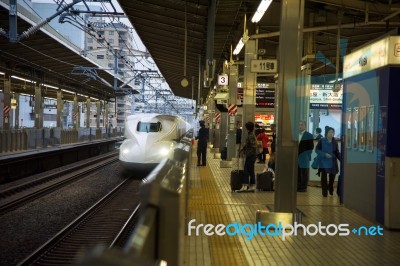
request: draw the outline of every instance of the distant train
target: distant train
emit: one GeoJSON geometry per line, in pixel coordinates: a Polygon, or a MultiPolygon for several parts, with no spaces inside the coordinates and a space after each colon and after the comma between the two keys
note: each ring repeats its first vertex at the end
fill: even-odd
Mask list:
{"type": "Polygon", "coordinates": [[[190,125],[179,116],[158,114],[136,114],[127,117],[125,123],[125,130],[124,135],[126,139],[123,142],[120,147],[119,156],[119,160],[121,165],[125,171],[140,170],[150,170],[156,166],[161,160],[167,157],[172,158],[173,152],[179,141],[190,129],[190,125]]]}

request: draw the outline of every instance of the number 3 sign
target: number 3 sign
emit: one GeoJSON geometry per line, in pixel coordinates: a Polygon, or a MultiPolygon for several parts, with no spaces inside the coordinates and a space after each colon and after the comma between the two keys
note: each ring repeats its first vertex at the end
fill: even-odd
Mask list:
{"type": "Polygon", "coordinates": [[[219,75],[218,78],[218,85],[228,85],[228,75],[219,75]]]}

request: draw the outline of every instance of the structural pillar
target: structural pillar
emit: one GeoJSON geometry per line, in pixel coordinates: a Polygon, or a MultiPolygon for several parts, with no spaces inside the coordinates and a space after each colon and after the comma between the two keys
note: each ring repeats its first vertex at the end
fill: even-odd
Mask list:
{"type": "Polygon", "coordinates": [[[56,123],[56,127],[61,128],[62,126],[63,107],[62,93],[61,89],[60,91],[57,91],[57,104],[56,123]]]}
{"type": "Polygon", "coordinates": [[[20,126],[19,115],[20,101],[19,97],[20,95],[19,93],[15,93],[14,96],[15,101],[16,99],[16,105],[14,111],[14,118],[15,124],[14,124],[15,129],[18,129],[20,126]]]}
{"type": "Polygon", "coordinates": [[[72,113],[73,124],[75,129],[79,129],[79,109],[78,98],[76,94],[74,96],[73,115],[72,113]]]}
{"type": "Polygon", "coordinates": [[[35,116],[35,120],[34,127],[38,129],[44,128],[43,127],[43,115],[42,98],[41,87],[39,86],[35,87],[35,104],[34,108],[35,116]]]}
{"type": "Polygon", "coordinates": [[[242,123],[243,127],[242,142],[243,143],[247,136],[247,130],[245,130],[245,125],[248,121],[255,123],[255,106],[256,88],[257,78],[256,73],[251,73],[251,62],[253,59],[257,59],[257,44],[256,40],[248,40],[245,46],[244,75],[243,100],[243,116],[242,123]]]}
{"type": "Polygon", "coordinates": [[[304,12],[304,0],[287,0],[281,2],[281,33],[279,43],[279,66],[278,87],[276,90],[276,116],[277,132],[276,155],[276,175],[280,178],[276,178],[274,212],[296,213],[297,179],[298,127],[299,116],[296,112],[297,98],[297,83],[300,76],[301,67],[304,12]]]}
{"type": "Polygon", "coordinates": [[[97,101],[96,104],[96,128],[100,128],[100,119],[102,106],[101,101],[97,101]]]}
{"type": "MultiPolygon", "coordinates": [[[[228,135],[227,160],[229,161],[234,157],[236,157],[236,130],[237,118],[237,114],[233,115],[229,115],[228,122],[228,135]]],[[[237,95],[238,72],[238,66],[236,65],[230,65],[229,74],[229,105],[236,105],[237,95]]]]}
{"type": "Polygon", "coordinates": [[[87,98],[86,101],[86,128],[90,128],[90,98],[87,98]]]}
{"type": "Polygon", "coordinates": [[[105,126],[105,127],[109,128],[110,127],[109,124],[110,126],[109,115],[109,103],[107,102],[105,102],[105,111],[103,121],[105,122],[103,122],[105,126]]]}
{"type": "MultiPolygon", "coordinates": [[[[5,80],[4,83],[4,91],[3,106],[11,108],[11,81],[9,80],[5,80]]],[[[11,109],[8,109],[8,112],[4,112],[7,110],[2,110],[3,114],[3,129],[5,130],[9,130],[10,128],[10,115],[11,109]]]]}

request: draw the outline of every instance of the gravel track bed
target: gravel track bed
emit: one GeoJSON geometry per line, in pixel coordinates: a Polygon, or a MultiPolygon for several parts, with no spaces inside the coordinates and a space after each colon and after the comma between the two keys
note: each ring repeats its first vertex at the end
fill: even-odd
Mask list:
{"type": "Polygon", "coordinates": [[[0,265],[16,265],[22,260],[52,237],[110,191],[124,179],[121,174],[121,170],[118,163],[114,163],[104,168],[99,172],[95,172],[88,177],[67,186],[42,198],[6,214],[0,217],[0,265]]]}

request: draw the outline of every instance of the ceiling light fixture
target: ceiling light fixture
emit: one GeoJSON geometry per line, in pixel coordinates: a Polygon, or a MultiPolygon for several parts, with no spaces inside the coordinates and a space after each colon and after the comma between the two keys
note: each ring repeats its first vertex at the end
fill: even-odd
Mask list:
{"type": "Polygon", "coordinates": [[[22,78],[14,75],[13,75],[10,77],[16,79],[21,80],[26,82],[35,83],[37,82],[31,80],[22,78]]]}
{"type": "Polygon", "coordinates": [[[248,35],[248,31],[246,27],[246,13],[244,16],[244,31],[243,35],[236,46],[235,50],[233,51],[233,55],[235,55],[239,54],[241,50],[249,39],[250,37],[248,35]]]}
{"type": "Polygon", "coordinates": [[[259,5],[257,9],[257,10],[253,16],[251,21],[254,23],[258,23],[261,19],[268,8],[272,2],[272,0],[262,0],[259,5]]]}
{"type": "Polygon", "coordinates": [[[241,50],[244,46],[245,44],[243,40],[243,36],[239,41],[237,45],[236,46],[235,50],[233,52],[234,56],[235,55],[239,54],[241,50]]]}

